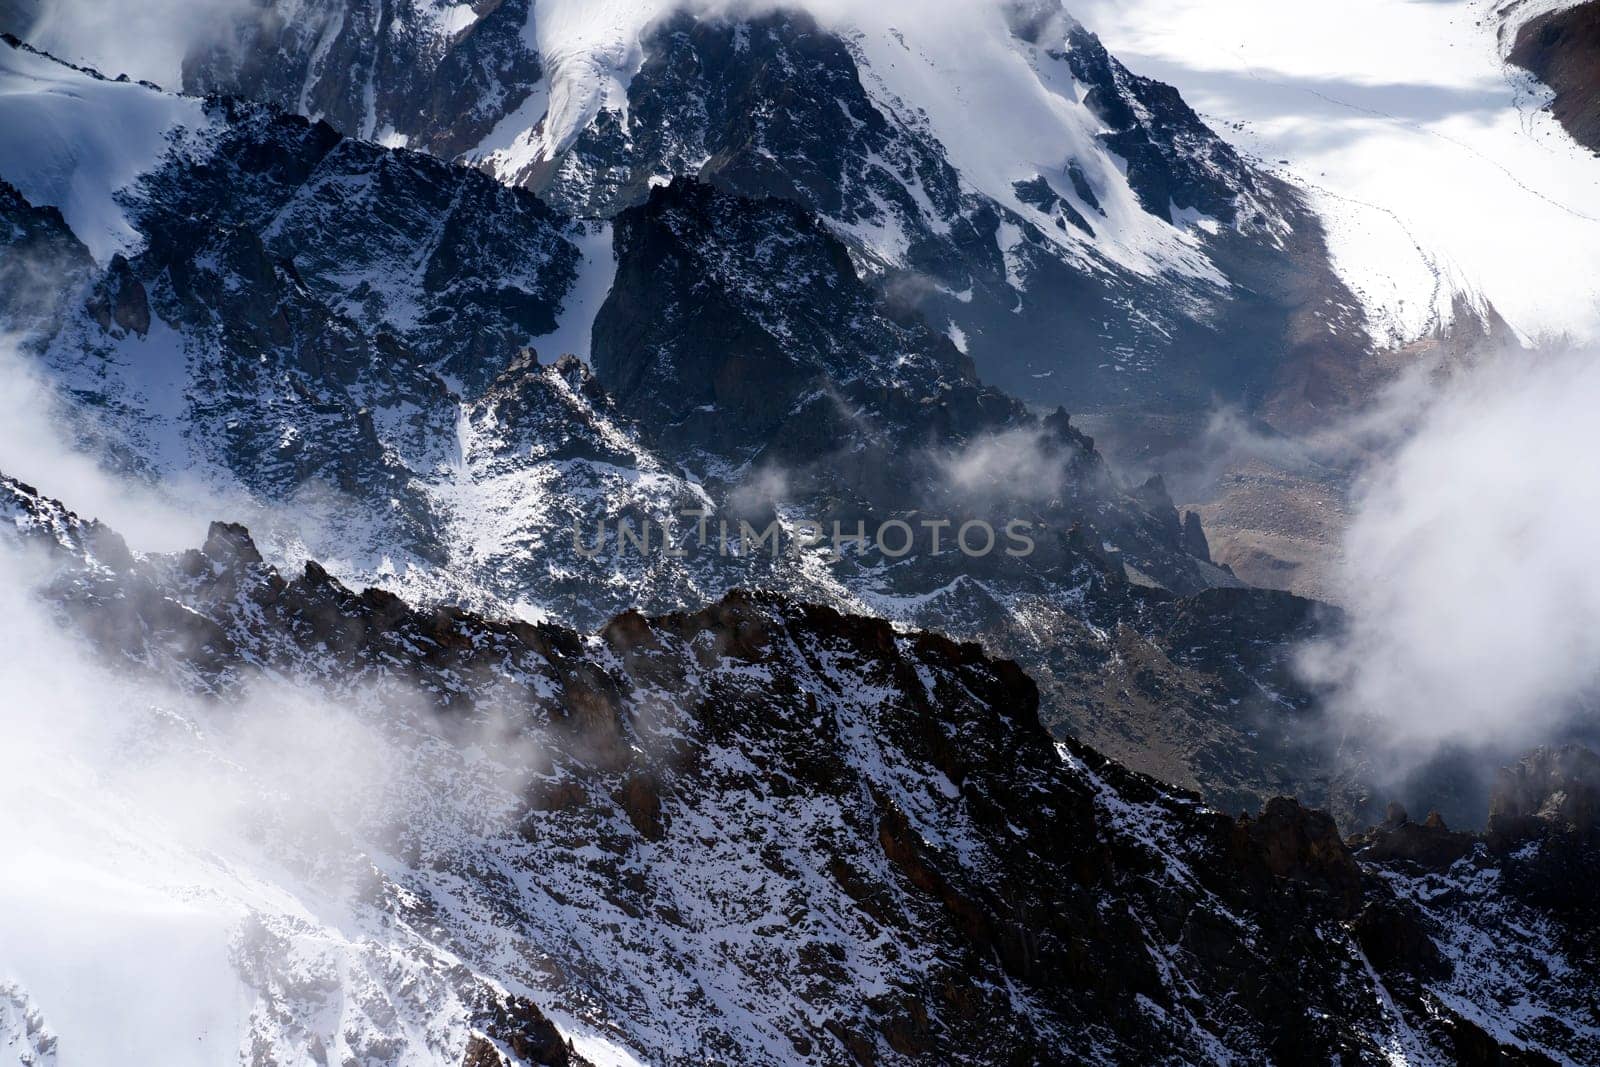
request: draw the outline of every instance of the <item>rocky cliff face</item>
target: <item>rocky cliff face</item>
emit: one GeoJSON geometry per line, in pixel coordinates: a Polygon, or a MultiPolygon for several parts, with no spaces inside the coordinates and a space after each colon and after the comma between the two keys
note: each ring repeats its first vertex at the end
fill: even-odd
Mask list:
{"type": "Polygon", "coordinates": [[[531,752],[499,830],[434,827],[441,809],[412,811],[382,855],[417,859],[375,866],[358,912],[407,932],[392,944],[387,976],[347,974],[313,996],[329,1005],[362,981],[363,1012],[332,1030],[298,1007],[313,960],[274,914],[255,914],[239,932],[257,1062],[294,1062],[314,1042],[339,1055],[393,1057],[417,1039],[416,1014],[431,994],[433,1055],[476,1063],[580,1063],[562,1038],[587,1034],[651,1061],[860,1062],[1131,1061],[1158,1043],[1179,1062],[1234,1057],[1296,1063],[1328,1055],[1372,1063],[1398,1052],[1422,1062],[1584,1060],[1595,1052],[1593,984],[1555,979],[1589,967],[1583,921],[1533,917],[1527,893],[1500,873],[1506,851],[1472,842],[1472,854],[1443,869],[1352,853],[1328,817],[1276,799],[1259,816],[1231,820],[1075,744],[1057,746],[1037,721],[1038,691],[1021,671],[970,646],[768,596],[737,594],[694,614],[619,616],[594,636],[446,611],[419,611],[384,593],[348,591],[314,565],[289,578],[265,564],[242,528],[216,525],[202,550],[169,557],[133,557],[107,532],[13,482],[3,485],[7,537],[39,546],[52,559],[46,594],[109,655],[233,699],[259,670],[311,679],[427,750],[436,736],[468,745],[465,765],[531,752]],[[453,967],[414,990],[411,977],[447,953],[453,967]],[[1478,937],[1494,939],[1493,967],[1465,954],[1478,937]],[[470,744],[488,730],[504,739],[492,754],[470,744]],[[400,691],[424,693],[432,712],[394,699],[400,691]],[[1552,980],[1518,984],[1536,962],[1552,980]],[[1518,998],[1514,1022],[1499,1014],[1506,997],[1518,998]]]}
{"type": "MultiPolygon", "coordinates": [[[[153,490],[196,483],[252,526],[217,524],[199,550],[147,556],[26,485],[0,480],[0,535],[44,555],[43,601],[106,660],[163,690],[140,741],[177,735],[227,782],[243,777],[211,729],[285,685],[348,713],[398,763],[401,787],[363,800],[327,840],[267,815],[248,866],[201,887],[240,906],[225,958],[249,996],[240,1053],[252,1062],[974,1062],[1273,1061],[1584,1062],[1596,1059],[1591,754],[1543,753],[1506,775],[1484,837],[1395,813],[1354,841],[1338,830],[1377,821],[1355,739],[1334,756],[1291,655],[1331,614],[1306,600],[1241,587],[1159,479],[1124,479],[1061,406],[1188,413],[1220,394],[1276,418],[1336,401],[1361,331],[1301,199],[1220,141],[1172,90],[1132,74],[1053,4],[1010,4],[990,46],[1052,121],[993,129],[1028,165],[990,167],[945,102],[993,89],[969,80],[924,96],[904,71],[961,72],[892,34],[846,33],[797,13],[659,19],[613,50],[550,49],[529,5],[269,3],[229,48],[191,57],[190,84],[235,96],[183,97],[69,68],[8,39],[0,64],[0,319],[50,388],[73,447],[153,490]],[[999,542],[976,554],[960,538],[981,520],[999,542]],[[917,544],[909,555],[874,533],[901,527],[917,544]],[[834,522],[865,540],[840,552],[834,522]]],[[[43,1064],[59,1046],[35,993],[0,984],[0,1035],[43,1064]]]]}
{"type": "Polygon", "coordinates": [[[1207,127],[1170,87],[1132,73],[1054,3],[997,5],[974,23],[992,70],[963,69],[913,31],[823,24],[798,9],[746,16],[697,15],[656,4],[624,17],[608,8],[578,15],[508,3],[431,13],[429,4],[330,5],[271,4],[244,24],[234,46],[191,59],[184,86],[193,91],[225,91],[318,117],[355,136],[404,135],[404,144],[482,165],[508,184],[528,186],[574,216],[607,219],[646,200],[651,183],[692,176],[748,198],[776,197],[798,205],[847,243],[864,273],[887,294],[961,338],[986,380],[1032,402],[1081,410],[1189,410],[1219,393],[1287,420],[1348,398],[1354,366],[1367,351],[1360,310],[1329,265],[1319,223],[1297,191],[1254,167],[1207,127]],[[1021,129],[1034,169],[995,162],[914,74],[926,63],[927,77],[1002,103],[1008,93],[1036,130],[1021,129]]]}
{"type": "MultiPolygon", "coordinates": [[[[956,136],[888,87],[878,56],[827,33],[802,15],[778,15],[744,24],[679,16],[653,29],[643,41],[643,64],[629,85],[626,129],[605,111],[574,143],[549,176],[526,175],[578,210],[608,213],[640,199],[649,180],[688,173],[745,196],[776,196],[802,205],[840,235],[891,300],[953,327],[985,380],[1029,401],[1077,408],[1184,409],[1215,389],[1252,403],[1305,384],[1300,366],[1314,356],[1326,367],[1357,358],[1362,348],[1353,301],[1327,267],[1318,225],[1295,191],[1253,169],[1200,121],[1171,88],[1129,73],[1089,32],[1069,20],[1013,21],[1013,42],[1043,83],[1070,82],[1089,125],[1109,129],[1081,142],[1060,132],[1060,167],[1019,174],[994,190],[966,171],[956,136]],[[1216,341],[1248,330],[1251,342],[1222,349],[1216,341]],[[1239,351],[1261,352],[1259,365],[1240,360],[1239,351]],[[1125,325],[1129,308],[1139,309],[1138,325],[1125,325]]],[[[1320,397],[1280,397],[1283,410],[1337,392],[1323,375],[1320,397]]]]}
{"type": "Polygon", "coordinates": [[[1502,37],[1508,36],[1508,58],[1547,85],[1554,95],[1550,103],[1551,110],[1573,138],[1590,149],[1600,153],[1600,76],[1597,72],[1597,56],[1600,52],[1600,5],[1592,3],[1559,4],[1552,10],[1539,11],[1524,19],[1514,4],[1504,9],[1508,18],[1502,37]]]}
{"type": "MultiPolygon", "coordinates": [[[[335,503],[323,507],[355,559],[391,549],[442,561],[441,510],[428,492],[457,461],[458,391],[467,381],[480,390],[528,337],[549,331],[573,281],[577,257],[562,220],[531,195],[506,189],[476,173],[341,137],[328,126],[254,106],[217,101],[168,145],[151,146],[153,162],[115,207],[138,239],[104,265],[94,264],[65,219],[15,196],[8,201],[7,270],[28,273],[54,303],[45,316],[32,298],[9,319],[12,329],[33,327],[28,345],[82,414],[81,434],[130,470],[160,477],[181,468],[221,486],[233,484],[264,501],[286,502],[319,493],[329,500],[396,501],[357,515],[335,503]]],[[[20,80],[59,68],[44,58],[7,47],[20,80]]],[[[78,121],[116,126],[116,108],[83,110],[78,121]]],[[[148,88],[116,86],[111,99],[148,98],[148,88]]]]}
{"type": "MultiPolygon", "coordinates": [[[[1184,524],[1161,485],[1127,486],[1061,411],[1042,419],[982,381],[951,339],[886,299],[856,269],[849,245],[789,199],[754,199],[679,178],[612,223],[618,282],[595,312],[593,370],[576,360],[541,363],[532,348],[568,317],[581,282],[584,227],[526,193],[420,155],[348,140],[325,126],[252,105],[214,100],[195,126],[152,149],[152,166],[118,197],[134,242],[98,264],[62,214],[16,193],[6,202],[8,269],[52,272],[37,301],[19,289],[11,323],[37,323],[26,346],[60,391],[82,443],[138,477],[205,481],[247,503],[274,558],[318,557],[335,574],[412,595],[594,625],[632,606],[657,611],[691,607],[736,587],[760,587],[986,641],[1040,671],[1049,695],[1046,719],[1234,807],[1326,777],[1320,765],[1241,742],[1264,724],[1298,754],[1306,699],[1278,667],[1267,699],[1252,665],[1230,680],[1172,659],[1161,634],[1166,601],[1237,582],[1207,561],[1203,534],[1184,524]],[[906,522],[918,542],[910,558],[887,555],[872,539],[884,522],[906,522]],[[980,559],[956,550],[957,533],[972,520],[991,524],[996,546],[980,559]],[[740,551],[741,522],[757,535],[777,520],[784,551],[740,551]],[[833,554],[833,523],[868,534],[862,553],[833,554]],[[1031,554],[1013,558],[1003,527],[1014,520],[1029,532],[1031,554]],[[1108,666],[1134,663],[1140,681],[1102,684],[1108,666]],[[655,545],[645,552],[623,545],[618,520],[655,545]],[[795,550],[804,521],[822,526],[821,543],[795,550]],[[1185,693],[1178,717],[1165,710],[1171,692],[1185,693]]],[[[142,86],[107,84],[12,48],[19,77],[79,77],[122,100],[167,99],[142,86]]],[[[84,103],[82,121],[115,123],[118,106],[84,103]]]]}
{"type": "Polygon", "coordinates": [[[196,93],[223,92],[275,103],[298,113],[321,118],[350,135],[418,148],[449,159],[476,145],[538,89],[543,75],[541,59],[525,34],[532,6],[529,0],[479,0],[468,5],[430,0],[406,0],[400,3],[315,0],[309,3],[255,5],[221,41],[206,45],[184,62],[183,88],[196,93]]]}
{"type": "Polygon", "coordinates": [[[869,419],[881,433],[961,440],[1021,417],[1021,407],[1006,396],[980,388],[970,362],[949,340],[917,319],[897,323],[857,275],[845,246],[802,211],[786,202],[721,195],[709,185],[679,180],[617,218],[618,277],[596,324],[593,359],[597,377],[669,449],[687,454],[699,449],[740,466],[762,455],[788,465],[825,452],[851,450],[852,421],[869,419]]]}

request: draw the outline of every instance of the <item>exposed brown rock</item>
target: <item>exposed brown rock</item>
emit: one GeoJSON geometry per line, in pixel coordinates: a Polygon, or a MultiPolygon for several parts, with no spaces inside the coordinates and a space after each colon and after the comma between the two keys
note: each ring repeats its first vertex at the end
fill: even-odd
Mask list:
{"type": "Polygon", "coordinates": [[[636,830],[648,840],[660,840],[666,835],[659,782],[651,775],[634,775],[626,779],[616,798],[636,830]]]}
{"type": "Polygon", "coordinates": [[[1332,902],[1339,915],[1354,916],[1362,898],[1361,869],[1342,839],[1332,818],[1324,812],[1308,810],[1291,798],[1274,798],[1257,817],[1241,816],[1232,835],[1234,854],[1247,871],[1307,887],[1332,902]]]}
{"type": "Polygon", "coordinates": [[[1539,749],[1516,764],[1500,771],[1490,801],[1488,836],[1491,847],[1498,850],[1510,849],[1525,841],[1554,834],[1591,837],[1600,826],[1600,756],[1581,746],[1571,745],[1558,749],[1539,749]]]}
{"type": "Polygon", "coordinates": [[[1529,71],[1554,90],[1553,113],[1576,141],[1600,153],[1600,2],[1589,1],[1537,16],[1521,27],[1509,55],[1511,61],[1529,71]]]}
{"type": "Polygon", "coordinates": [[[117,253],[112,259],[102,283],[89,301],[87,311],[102,329],[133,333],[142,337],[148,334],[151,323],[151,313],[146,289],[123,256],[117,253]]]}
{"type": "Polygon", "coordinates": [[[1471,852],[1478,839],[1474,834],[1450,831],[1439,813],[1433,811],[1423,824],[1411,822],[1403,807],[1391,801],[1385,824],[1350,838],[1350,846],[1365,860],[1376,862],[1404,861],[1428,870],[1445,870],[1471,852]]]}
{"type": "Polygon", "coordinates": [[[493,1042],[498,1042],[512,1053],[516,1067],[576,1067],[572,1051],[555,1026],[531,1000],[509,994],[493,998],[479,1013],[478,1024],[487,1036],[476,1035],[470,1040],[462,1067],[512,1067],[493,1042]]]}

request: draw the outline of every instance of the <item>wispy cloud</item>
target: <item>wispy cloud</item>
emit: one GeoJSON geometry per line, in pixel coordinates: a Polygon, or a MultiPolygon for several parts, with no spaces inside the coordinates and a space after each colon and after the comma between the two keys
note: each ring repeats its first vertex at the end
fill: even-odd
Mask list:
{"type": "Polygon", "coordinates": [[[1456,376],[1422,409],[1415,431],[1373,471],[1357,501],[1340,578],[1349,620],[1346,632],[1307,651],[1304,664],[1312,678],[1332,688],[1336,706],[1348,715],[1377,720],[1388,739],[1422,759],[1437,745],[1455,743],[1540,744],[1590,707],[1600,681],[1600,480],[1593,475],[1594,412],[1600,409],[1600,363],[1593,352],[1565,350],[1509,354],[1456,376]]]}
{"type": "Polygon", "coordinates": [[[160,489],[144,485],[123,474],[108,470],[99,459],[82,450],[66,429],[82,419],[70,412],[35,366],[6,338],[0,337],[0,450],[0,473],[28,482],[88,518],[98,518],[117,528],[137,551],[172,551],[201,543],[210,520],[244,514],[243,500],[227,500],[194,486],[173,484],[160,489]]]}
{"type": "Polygon", "coordinates": [[[978,500],[1005,500],[1046,502],[1060,495],[1067,486],[1071,454],[1048,439],[1046,432],[1038,427],[1020,427],[978,437],[957,450],[938,456],[937,461],[948,485],[964,498],[978,500]]]}
{"type": "Polygon", "coordinates": [[[91,66],[112,77],[125,73],[175,90],[181,88],[183,60],[193,48],[225,38],[238,18],[248,15],[255,6],[248,0],[40,0],[32,6],[37,16],[24,31],[31,44],[64,58],[91,66]]]}
{"type": "MultiPolygon", "coordinates": [[[[387,928],[381,967],[373,967],[368,932],[384,928],[380,875],[388,859],[427,844],[431,863],[442,864],[510,830],[535,748],[501,724],[479,735],[458,716],[450,722],[461,747],[447,741],[430,697],[400,682],[333,693],[265,675],[244,678],[225,701],[207,699],[94,655],[78,632],[60,625],[39,590],[49,578],[49,562],[0,538],[0,615],[7,619],[0,661],[0,950],[0,988],[31,1006],[74,1058],[93,1063],[213,1064],[237,1059],[241,1033],[271,1031],[277,984],[323,974],[387,1008],[423,996],[431,1018],[462,1017],[451,992],[426,989],[432,949],[411,931],[387,928]]],[[[324,1025],[313,1013],[296,1021],[314,1042],[335,1048],[348,1017],[335,1012],[324,1025]]]]}

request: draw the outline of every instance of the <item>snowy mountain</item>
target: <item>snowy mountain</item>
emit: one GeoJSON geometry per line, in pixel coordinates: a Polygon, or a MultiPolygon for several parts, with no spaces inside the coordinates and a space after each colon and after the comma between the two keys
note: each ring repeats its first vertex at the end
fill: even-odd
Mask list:
{"type": "MultiPolygon", "coordinates": [[[[893,305],[917,311],[972,358],[980,379],[1033,406],[1073,411],[1121,466],[1166,474],[1183,504],[1204,509],[1218,557],[1252,582],[1328,597],[1338,518],[1351,487],[1347,470],[1291,470],[1230,458],[1220,468],[1194,456],[1212,434],[1218,410],[1269,435],[1304,436],[1343,426],[1429,351],[1500,351],[1551,335],[1590,336],[1594,271],[1565,269],[1600,248],[1590,211],[1600,171],[1540,109],[1537,87],[1507,63],[1482,11],[1371,0],[1358,17],[1320,8],[1312,34],[1272,3],[1227,4],[1217,16],[1251,50],[1244,71],[1206,4],[1181,4],[1176,32],[1166,6],[1071,4],[1082,24],[1052,1],[946,4],[924,19],[913,5],[812,2],[772,12],[665,3],[569,4],[548,0],[528,13],[524,38],[549,59],[536,86],[483,143],[457,156],[601,226],[671,177],[691,175],[738,194],[799,202],[849,247],[859,273],[893,305]],[[1281,518],[1267,506],[1286,497],[1307,502],[1281,518]],[[1545,234],[1553,255],[1526,249],[1529,233],[1545,234]]],[[[187,84],[301,105],[295,92],[263,90],[238,58],[190,65],[187,84]]],[[[603,293],[616,276],[602,229],[585,246],[584,290],[603,293]]],[[[589,356],[592,300],[561,330],[559,349],[589,356]]],[[[376,55],[391,45],[352,22],[344,32],[348,47],[376,55]]],[[[247,23],[232,57],[271,52],[247,23]]]]}
{"type": "MultiPolygon", "coordinates": [[[[1197,55],[1200,6],[1135,4],[1069,13],[1053,0],[732,6],[647,0],[210,0],[147,54],[168,87],[97,72],[105,10],[1,0],[0,133],[0,604],[9,625],[0,685],[0,1063],[612,1064],[665,1063],[1585,1063],[1600,1060],[1600,923],[1588,891],[1600,866],[1600,763],[1586,747],[1394,750],[1379,707],[1336,708],[1314,662],[1349,630],[1338,609],[1242,582],[1212,546],[1329,505],[1331,484],[1276,469],[1199,517],[1151,469],[1232,485],[1215,439],[1254,436],[1271,459],[1339,433],[1410,356],[1525,340],[1594,275],[1506,254],[1505,232],[1528,223],[1581,266],[1591,221],[1574,212],[1594,164],[1557,125],[1584,130],[1582,7],[1496,5],[1467,31],[1455,2],[1370,14],[1347,58],[1355,88],[1293,66],[1248,76],[1365,118],[1273,124],[1236,111],[1197,55]],[[1382,30],[1399,17],[1484,49],[1428,68],[1449,85],[1368,84],[1397,60],[1382,30]],[[1461,152],[1464,193],[1438,179],[1438,155],[1461,152]],[[1447,226],[1488,189],[1482,227],[1447,226]]],[[[1293,59],[1296,26],[1336,18],[1238,0],[1219,19],[1263,22],[1243,45],[1293,59]]]]}
{"type": "Polygon", "coordinates": [[[1130,73],[1087,31],[1051,3],[960,5],[926,21],[891,3],[874,12],[733,16],[677,10],[671,3],[497,5],[468,28],[403,4],[386,24],[356,4],[288,5],[247,21],[241,42],[196,57],[185,69],[185,87],[264,99],[329,121],[349,133],[418,146],[479,165],[507,184],[529,187],[576,216],[603,221],[643,201],[652,185],[689,175],[744,196],[779,196],[810,211],[849,247],[859,270],[893,301],[921,312],[972,356],[985,380],[1030,402],[1074,409],[1193,409],[1219,393],[1257,405],[1273,398],[1288,413],[1340,399],[1337,368],[1360,361],[1368,345],[1357,303],[1330,269],[1319,223],[1296,190],[1241,157],[1168,88],[1130,73]],[[542,58],[520,104],[497,85],[473,112],[501,115],[491,135],[464,149],[453,131],[457,109],[421,108],[410,57],[467,47],[519,13],[527,18],[521,39],[542,58]],[[352,67],[367,72],[382,117],[345,103],[319,106],[319,87],[334,80],[352,95],[361,83],[344,75],[352,67]]]}
{"type": "Polygon", "coordinates": [[[79,206],[28,169],[31,143],[6,156],[8,262],[53,266],[47,301],[11,310],[15,325],[45,322],[23,346],[75,432],[69,445],[110,460],[123,474],[252,521],[275,560],[317,559],[338,577],[417,598],[595,626],[625,609],[678,610],[751,586],[987,641],[1039,671],[1051,695],[1046,720],[1224,803],[1256,804],[1289,782],[1359,822],[1372,800],[1360,787],[1330,789],[1308,696],[1288,671],[1289,646],[1305,634],[1311,612],[1250,593],[1202,609],[1254,630],[1262,650],[1241,660],[1174,644],[1187,597],[1240,583],[1209,562],[1203,531],[1178,513],[1160,483],[1125,484],[1061,412],[1042,420],[975,379],[972,364],[947,337],[889,305],[857,275],[849,247],[789,200],[753,199],[679,179],[610,223],[618,283],[595,311],[593,369],[573,359],[544,367],[530,353],[581,298],[581,248],[591,231],[533,196],[429,157],[342,138],[328,127],[249,104],[186,101],[70,70],[25,49],[8,49],[9,107],[31,115],[44,95],[71,144],[78,128],[143,132],[118,116],[153,99],[187,109],[184,125],[158,130],[148,172],[83,209],[133,235],[100,262],[78,236],[79,206]],[[872,543],[854,555],[831,534],[906,523],[923,548],[906,559],[872,543]],[[953,543],[968,522],[992,520],[993,549],[974,559],[953,543]],[[1014,520],[1030,533],[1027,556],[1009,555],[999,528],[1014,520]],[[742,522],[758,535],[776,521],[784,544],[742,549],[742,522]],[[1169,686],[1196,694],[1176,717],[1162,705],[1169,686]],[[649,553],[623,543],[619,519],[656,544],[649,553]],[[1126,663],[1134,681],[1107,685],[1104,672],[1126,663]]]}
{"type": "MultiPolygon", "coordinates": [[[[142,739],[137,759],[242,790],[258,823],[247,848],[214,853],[162,829],[165,812],[125,766],[85,801],[86,823],[23,854],[54,871],[68,840],[92,850],[68,878],[87,887],[112,875],[151,900],[152,913],[120,918],[120,942],[174,930],[224,994],[183,1001],[209,1010],[203,1051],[163,1050],[162,1061],[296,1063],[319,1058],[396,1063],[873,1062],[1134,1062],[1160,1047],[1163,1062],[1310,1061],[1334,1053],[1349,1062],[1583,1062],[1596,1055],[1592,928],[1573,884],[1594,865],[1594,756],[1577,751],[1536,756],[1501,783],[1488,836],[1459,834],[1395,814],[1350,852],[1327,817],[1276,799],[1257,817],[1230,818],[1040,729],[1036,688],[1016,667],[947,640],[764,595],[735,595],[693,614],[618,617],[595,635],[410,607],[381,592],[353,593],[312,563],[293,579],[264,564],[244,529],[216,524],[203,549],[172,556],[132,555],[115,535],[10,480],[3,483],[4,537],[47,553],[37,578],[46,599],[140,679],[114,730],[142,739]],[[377,768],[344,758],[314,816],[271,798],[284,770],[250,741],[251,701],[276,682],[347,710],[318,715],[377,768]],[[155,845],[170,857],[161,873],[121,857],[155,845]]],[[[70,988],[46,956],[15,954],[2,1039],[33,1063],[67,1062],[95,1046],[93,1003],[118,980],[105,970],[70,988]]],[[[104,769],[81,756],[53,773],[48,796],[104,769]]],[[[41,900],[22,895],[0,921],[11,945],[41,900]]]]}
{"type": "Polygon", "coordinates": [[[1275,174],[1305,190],[1327,233],[1335,269],[1359,300],[1380,345],[1403,345],[1460,321],[1472,329],[1490,309],[1523,339],[1562,334],[1587,343],[1600,327],[1600,291],[1594,284],[1600,217],[1592,208],[1600,191],[1600,167],[1547,109],[1552,96],[1510,57],[1518,27],[1553,9],[1578,7],[1559,0],[1461,0],[1417,4],[1372,0],[1340,5],[1301,5],[1292,10],[1269,0],[1161,3],[1083,1],[1078,12],[1126,62],[1175,86],[1200,113],[1275,174]]]}

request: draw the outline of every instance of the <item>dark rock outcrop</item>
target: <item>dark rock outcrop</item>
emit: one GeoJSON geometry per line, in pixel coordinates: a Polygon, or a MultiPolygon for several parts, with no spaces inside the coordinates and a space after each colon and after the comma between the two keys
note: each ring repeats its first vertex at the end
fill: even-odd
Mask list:
{"type": "Polygon", "coordinates": [[[1542,749],[1500,772],[1491,798],[1488,826],[1489,842],[1498,850],[1510,850],[1526,842],[1552,837],[1592,840],[1600,836],[1600,756],[1585,748],[1573,745],[1557,749],[1542,749]]]}
{"type": "Polygon", "coordinates": [[[1565,5],[1538,15],[1519,26],[1507,57],[1553,89],[1552,112],[1577,142],[1600,154],[1600,2],[1589,1],[1565,5]]]}
{"type": "MultiPolygon", "coordinates": [[[[1157,1041],[1186,1061],[1233,1055],[1299,1063],[1335,1052],[1351,1062],[1378,1062],[1400,1025],[1435,1056],[1589,1055],[1594,1045],[1554,1013],[1593,1010],[1593,985],[1518,988],[1524,1022],[1492,1035],[1463,1018],[1507,994],[1506,977],[1534,957],[1585,968],[1581,918],[1550,912],[1565,942],[1551,942],[1518,910],[1538,906],[1474,875],[1450,892],[1351,853],[1327,816],[1280,798],[1251,818],[1233,820],[1069,741],[1057,746],[1038,722],[1039,692],[1023,672],[976,647],[762,594],[734,594],[696,613],[618,618],[598,641],[555,627],[500,623],[465,611],[413,609],[385,593],[348,591],[313,564],[293,580],[258,562],[240,528],[214,527],[204,552],[103,567],[84,549],[86,523],[6,482],[7,525],[50,544],[58,569],[45,595],[104,613],[115,601],[143,640],[102,649],[140,669],[204,681],[220,698],[250,685],[249,661],[356,700],[368,685],[413,700],[377,700],[378,721],[470,744],[498,735],[540,755],[516,832],[383,873],[394,889],[373,894],[411,929],[459,942],[465,988],[485,991],[466,1053],[480,1062],[577,1063],[542,1009],[493,991],[516,946],[540,948],[537,994],[651,1055],[664,1028],[690,1047],[748,1061],[773,1061],[771,1041],[818,1065],[916,1056],[954,1063],[1064,1062],[1092,1043],[1113,1060],[1137,1059],[1157,1041]],[[192,654],[200,630],[225,632],[236,650],[218,659],[192,654]],[[1493,927],[1496,953],[1461,968],[1459,952],[1493,927]],[[493,915],[496,939],[483,946],[481,924],[457,925],[452,915],[493,915]],[[417,715],[419,691],[441,714],[417,715]],[[864,977],[893,973],[887,988],[864,977]]],[[[395,855],[420,855],[427,825],[402,832],[395,855]]],[[[271,945],[260,945],[249,974],[263,973],[271,945]]]]}
{"type": "Polygon", "coordinates": [[[296,7],[291,18],[267,3],[241,13],[234,26],[218,27],[215,40],[185,58],[182,89],[196,93],[224,92],[272,103],[323,119],[352,137],[389,137],[447,159],[473,148],[534,91],[544,74],[542,60],[524,37],[531,6],[530,0],[479,0],[469,5],[471,17],[465,28],[441,26],[439,7],[424,0],[316,0],[296,7]]]}
{"type": "Polygon", "coordinates": [[[1388,816],[1383,824],[1351,839],[1351,844],[1364,859],[1387,863],[1402,861],[1427,870],[1446,870],[1470,853],[1477,843],[1478,836],[1470,833],[1451,831],[1437,812],[1432,812],[1422,824],[1411,821],[1404,809],[1397,804],[1390,803],[1388,816]]]}

